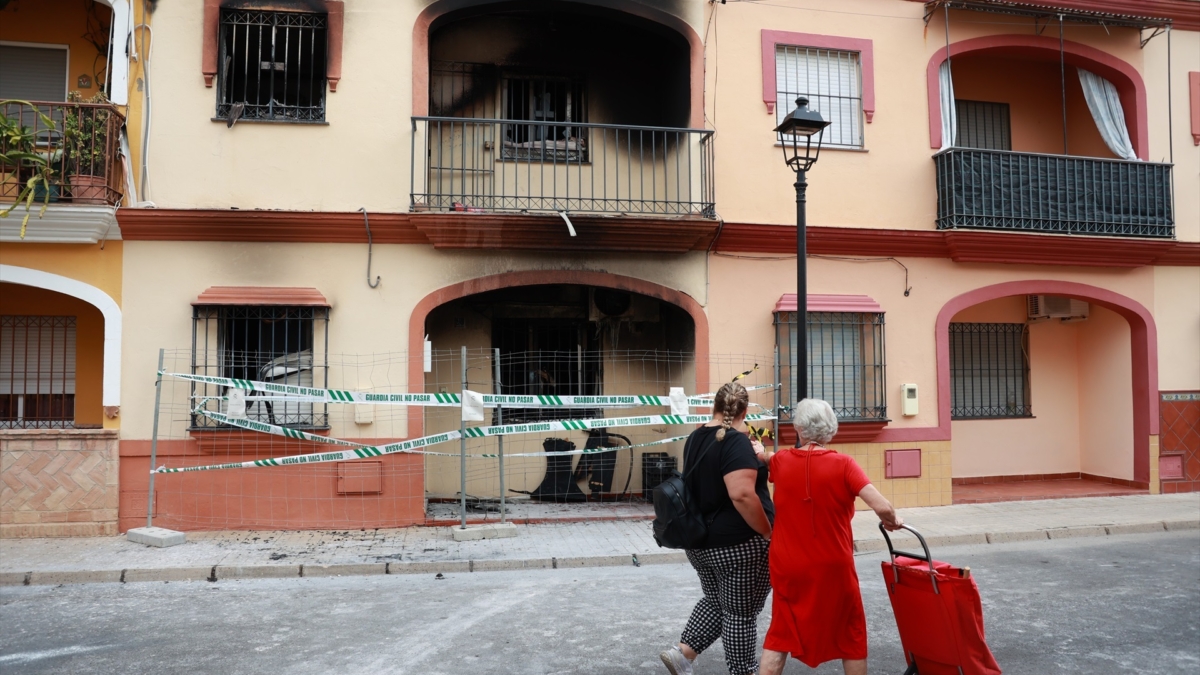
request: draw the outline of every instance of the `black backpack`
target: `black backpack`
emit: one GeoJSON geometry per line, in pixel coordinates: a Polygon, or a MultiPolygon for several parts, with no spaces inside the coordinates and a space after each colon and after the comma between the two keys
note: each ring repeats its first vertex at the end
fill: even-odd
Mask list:
{"type": "Polygon", "coordinates": [[[699,504],[686,482],[688,477],[703,457],[717,442],[715,438],[686,468],[682,475],[677,471],[653,489],[653,498],[655,513],[653,524],[653,536],[660,547],[683,549],[694,548],[702,543],[706,537],[711,518],[706,519],[700,510],[699,504]]]}

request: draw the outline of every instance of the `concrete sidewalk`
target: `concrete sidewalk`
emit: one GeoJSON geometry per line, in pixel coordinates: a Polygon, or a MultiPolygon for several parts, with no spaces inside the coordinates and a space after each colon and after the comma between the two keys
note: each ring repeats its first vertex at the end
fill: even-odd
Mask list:
{"type": "MultiPolygon", "coordinates": [[[[164,549],[146,547],[119,537],[45,539],[9,539],[0,541],[0,585],[151,581],[172,581],[380,574],[399,574],[630,565],[684,562],[683,553],[656,546],[647,519],[520,525],[516,538],[453,542],[449,527],[358,531],[244,532],[188,533],[186,544],[164,549]]],[[[1096,536],[1200,528],[1200,493],[1027,501],[901,509],[905,521],[922,532],[931,548],[951,545],[997,543],[1061,537],[1096,536]]],[[[872,513],[859,511],[854,521],[855,549],[861,553],[885,548],[872,513]]]]}

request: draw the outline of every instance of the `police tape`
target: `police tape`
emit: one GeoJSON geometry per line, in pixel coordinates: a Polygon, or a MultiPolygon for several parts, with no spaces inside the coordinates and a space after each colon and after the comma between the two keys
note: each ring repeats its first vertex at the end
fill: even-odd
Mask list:
{"type": "MultiPolygon", "coordinates": [[[[247,398],[247,402],[346,403],[388,405],[407,405],[433,407],[458,407],[462,404],[460,395],[453,393],[378,393],[310,387],[222,377],[177,373],[162,371],[159,375],[195,382],[267,394],[247,398]]],[[[535,408],[540,407],[563,408],[612,408],[671,405],[671,396],[641,395],[524,395],[480,394],[485,408],[506,406],[535,408]]],[[[714,394],[687,397],[688,407],[712,407],[714,394]]],[[[228,396],[197,396],[194,398],[227,400],[228,396]]],[[[771,388],[776,385],[758,385],[747,390],[771,388]]]]}
{"type": "MultiPolygon", "coordinates": [[[[299,430],[242,418],[234,418],[221,413],[197,408],[194,412],[224,424],[252,431],[312,442],[354,447],[349,450],[286,456],[236,463],[171,468],[161,467],[153,469],[150,473],[176,473],[224,469],[284,466],[354,460],[399,453],[460,456],[456,453],[436,453],[421,451],[421,448],[462,438],[460,431],[454,430],[399,442],[373,446],[313,434],[299,430]]],[[[703,415],[652,415],[638,417],[616,418],[601,418],[585,420],[558,420],[516,425],[499,425],[467,428],[467,437],[474,438],[563,430],[582,430],[613,427],[643,426],[661,424],[695,424],[707,422],[711,417],[703,415]]],[[[675,442],[684,436],[635,446],[639,447],[675,442]]],[[[748,415],[746,420],[774,419],[769,415],[748,415]]],[[[521,453],[505,456],[545,456],[549,453],[521,453]]],[[[614,448],[596,449],[595,452],[619,450],[630,446],[619,446],[614,448]]],[[[562,454],[587,454],[587,451],[566,451],[562,454]]]]}

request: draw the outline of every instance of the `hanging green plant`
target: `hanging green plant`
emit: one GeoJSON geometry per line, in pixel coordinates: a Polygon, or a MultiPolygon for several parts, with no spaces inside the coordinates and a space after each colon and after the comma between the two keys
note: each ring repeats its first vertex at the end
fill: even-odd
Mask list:
{"type": "Polygon", "coordinates": [[[0,147],[0,174],[6,175],[3,182],[6,192],[9,187],[11,178],[16,184],[17,194],[14,202],[0,213],[0,218],[7,217],[17,206],[24,204],[25,212],[20,231],[20,238],[24,238],[35,198],[42,201],[39,218],[44,214],[57,188],[54,182],[56,172],[53,166],[51,152],[41,153],[37,152],[35,131],[24,125],[22,111],[27,109],[35,115],[46,129],[56,130],[57,126],[54,120],[28,101],[16,100],[2,100],[0,104],[0,147]]]}

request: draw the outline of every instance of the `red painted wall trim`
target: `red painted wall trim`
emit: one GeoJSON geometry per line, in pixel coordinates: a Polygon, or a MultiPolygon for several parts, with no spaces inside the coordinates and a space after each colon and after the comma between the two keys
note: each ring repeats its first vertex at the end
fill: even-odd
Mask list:
{"type": "MultiPolygon", "coordinates": [[[[327,32],[327,66],[326,75],[330,91],[335,93],[341,76],[343,37],[344,2],[340,0],[324,0],[325,9],[328,15],[327,32]]],[[[217,63],[220,7],[223,0],[204,0],[202,27],[202,72],[206,87],[212,88],[217,74],[217,63]]]]}
{"type": "Polygon", "coordinates": [[[342,62],[344,15],[344,0],[325,0],[327,15],[327,47],[328,51],[326,76],[330,92],[336,92],[342,73],[342,62]]]}
{"type": "Polygon", "coordinates": [[[763,29],[761,33],[763,98],[768,114],[774,114],[777,96],[776,79],[776,55],[777,45],[808,47],[858,52],[860,56],[863,112],[867,123],[872,123],[875,108],[873,42],[869,39],[792,32],[763,29]]]}
{"type": "MultiPolygon", "coordinates": [[[[951,406],[948,326],[954,315],[964,309],[990,300],[1017,295],[1049,294],[1087,300],[1120,314],[1130,324],[1131,350],[1134,448],[1133,471],[1135,481],[1149,481],[1149,436],[1159,433],[1158,397],[1157,338],[1156,326],[1150,311],[1132,299],[1102,288],[1073,282],[1048,280],[1025,280],[998,284],[969,291],[948,301],[939,312],[935,328],[938,384],[937,397],[939,423],[937,428],[945,439],[950,439],[951,406]]],[[[899,429],[884,431],[890,441],[908,440],[890,436],[899,429]]]]}
{"type": "MultiPolygon", "coordinates": [[[[884,313],[883,308],[874,300],[868,296],[861,295],[807,294],[806,311],[814,312],[884,313]]],[[[797,312],[797,294],[783,294],[774,308],[773,312],[797,312]]]]}
{"type": "Polygon", "coordinates": [[[1200,145],[1200,72],[1188,72],[1189,90],[1190,114],[1190,126],[1193,139],[1195,145],[1200,145]]]}
{"type": "Polygon", "coordinates": [[[213,286],[202,292],[192,304],[201,306],[214,305],[259,305],[282,306],[306,306],[329,307],[329,302],[317,289],[308,287],[261,287],[213,286]]]}
{"type": "Polygon", "coordinates": [[[217,72],[217,63],[219,20],[219,12],[221,0],[204,0],[202,24],[202,74],[206,87],[212,88],[217,72]]]}
{"type": "MultiPolygon", "coordinates": [[[[1098,49],[1076,42],[1066,41],[1063,46],[1064,60],[1069,65],[1084,68],[1111,81],[1118,90],[1134,150],[1139,158],[1146,161],[1149,156],[1148,122],[1145,84],[1140,73],[1130,64],[1098,49]]],[[[993,53],[999,55],[1032,55],[1055,61],[1059,60],[1059,41],[1048,36],[1008,34],[988,36],[964,40],[949,45],[950,59],[974,53],[993,53]]],[[[927,66],[927,95],[929,116],[930,148],[941,148],[941,109],[938,70],[947,57],[947,48],[943,47],[934,53],[927,66]]]]}
{"type": "MultiPolygon", "coordinates": [[[[685,38],[689,45],[690,108],[689,127],[698,129],[704,128],[704,61],[705,55],[703,42],[693,28],[679,17],[653,8],[633,0],[586,0],[586,4],[604,7],[636,16],[667,26],[685,38]]],[[[500,0],[440,0],[431,4],[420,13],[414,23],[412,37],[412,115],[416,117],[428,116],[429,72],[429,34],[431,25],[438,17],[453,11],[495,3],[500,0]]]]}
{"type": "MultiPolygon", "coordinates": [[[[539,270],[506,273],[473,279],[442,288],[422,298],[413,309],[409,321],[409,354],[422,354],[426,319],[429,313],[439,306],[462,297],[504,288],[534,285],[561,284],[575,284],[618,289],[650,296],[672,304],[688,312],[695,325],[696,381],[692,390],[709,385],[709,324],[703,307],[692,297],[680,291],[639,279],[604,272],[569,270],[539,270]]],[[[409,359],[409,392],[424,391],[425,382],[422,359],[409,359]]],[[[423,416],[418,408],[409,412],[410,438],[423,435],[423,416]]]]}
{"type": "MultiPolygon", "coordinates": [[[[1194,0],[1030,0],[1030,4],[1046,7],[1057,7],[1077,10],[1121,14],[1144,17],[1160,17],[1172,19],[1175,30],[1200,30],[1200,13],[1196,9],[1194,0]]],[[[927,0],[907,0],[911,2],[924,2],[927,0]]]]}
{"type": "MultiPolygon", "coordinates": [[[[298,242],[343,243],[368,243],[362,213],[263,211],[248,211],[229,209],[152,209],[120,208],[117,216],[123,240],[169,241],[298,242]]],[[[428,238],[412,225],[409,213],[373,213],[369,214],[373,243],[429,244],[428,238]]]]}
{"type": "MultiPolygon", "coordinates": [[[[908,230],[809,226],[807,230],[807,246],[809,254],[947,258],[960,262],[978,262],[1078,266],[1098,266],[1132,268],[1150,265],[1200,266],[1200,243],[1112,237],[1093,237],[965,230],[908,230]]],[[[796,230],[792,226],[725,223],[713,250],[720,252],[759,253],[794,255],[796,230]]]]}

